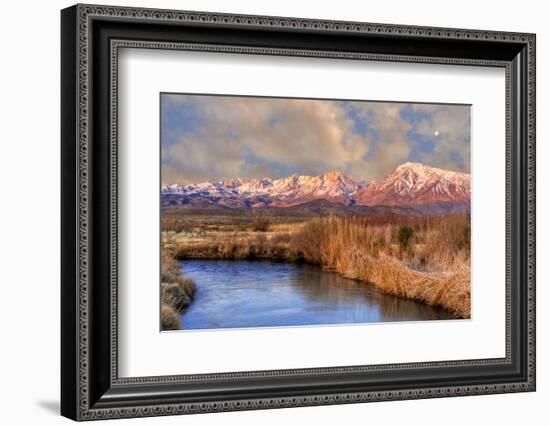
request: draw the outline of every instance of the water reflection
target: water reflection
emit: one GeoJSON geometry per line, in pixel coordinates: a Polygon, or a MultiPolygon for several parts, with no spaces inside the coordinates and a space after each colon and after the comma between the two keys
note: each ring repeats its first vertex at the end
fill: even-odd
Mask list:
{"type": "Polygon", "coordinates": [[[185,329],[263,327],[332,324],[341,324],[448,319],[453,317],[446,311],[413,301],[383,294],[366,284],[344,278],[335,273],[323,271],[314,266],[279,263],[250,261],[188,260],[181,263],[186,275],[191,276],[197,283],[196,299],[182,316],[182,322],[185,329]]]}

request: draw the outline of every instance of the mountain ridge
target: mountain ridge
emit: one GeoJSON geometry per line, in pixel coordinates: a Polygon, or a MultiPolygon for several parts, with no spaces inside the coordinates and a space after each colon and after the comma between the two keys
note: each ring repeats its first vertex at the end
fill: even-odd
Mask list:
{"type": "Polygon", "coordinates": [[[163,206],[169,206],[211,208],[251,208],[288,207],[297,206],[317,200],[322,200],[350,207],[355,206],[373,207],[377,206],[410,207],[425,213],[466,212],[470,210],[471,180],[469,174],[432,167],[419,163],[408,162],[400,165],[391,173],[380,180],[368,182],[357,182],[340,172],[330,171],[317,176],[310,176],[295,174],[283,178],[273,179],[266,177],[260,179],[232,178],[221,181],[182,185],[166,185],[161,188],[163,206]]]}

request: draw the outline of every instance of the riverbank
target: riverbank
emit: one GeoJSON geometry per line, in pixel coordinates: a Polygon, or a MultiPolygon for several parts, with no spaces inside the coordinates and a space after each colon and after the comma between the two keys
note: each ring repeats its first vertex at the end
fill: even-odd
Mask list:
{"type": "Polygon", "coordinates": [[[345,277],[367,282],[386,294],[412,299],[434,306],[439,306],[450,312],[458,318],[470,318],[470,218],[464,214],[443,217],[414,219],[407,220],[371,218],[318,218],[302,223],[276,224],[261,232],[243,226],[238,230],[232,229],[228,231],[218,227],[214,230],[203,229],[200,233],[186,232],[163,232],[163,245],[171,249],[175,259],[222,259],[233,260],[256,259],[284,262],[304,262],[315,265],[325,270],[337,272],[345,277]]]}
{"type": "Polygon", "coordinates": [[[181,312],[185,311],[192,302],[196,291],[196,284],[191,278],[184,276],[178,263],[171,254],[163,249],[161,263],[161,327],[163,331],[174,330],[180,330],[182,326],[179,316],[181,312]]]}

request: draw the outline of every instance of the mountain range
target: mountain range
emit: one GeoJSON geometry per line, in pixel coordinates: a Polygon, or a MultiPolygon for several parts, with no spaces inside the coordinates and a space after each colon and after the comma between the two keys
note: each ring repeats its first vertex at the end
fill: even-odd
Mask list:
{"type": "Polygon", "coordinates": [[[418,163],[408,162],[399,166],[391,173],[379,181],[358,182],[339,172],[327,172],[318,176],[307,176],[295,174],[284,178],[276,179],[265,178],[259,179],[232,178],[228,180],[184,185],[164,185],[161,190],[163,207],[252,209],[259,208],[282,208],[304,206],[313,202],[315,206],[319,206],[319,200],[329,204],[354,209],[383,206],[412,209],[419,212],[432,214],[452,212],[469,212],[471,188],[469,174],[431,167],[418,163]]]}

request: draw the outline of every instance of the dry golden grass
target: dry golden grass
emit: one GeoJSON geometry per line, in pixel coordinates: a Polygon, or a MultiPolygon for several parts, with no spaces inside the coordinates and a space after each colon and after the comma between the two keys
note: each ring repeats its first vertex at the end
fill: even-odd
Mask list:
{"type": "Polygon", "coordinates": [[[342,253],[347,253],[351,247],[357,253],[372,255],[376,257],[381,254],[398,259],[414,269],[445,272],[461,267],[470,262],[470,224],[469,217],[465,215],[451,215],[453,216],[413,219],[403,224],[371,222],[363,217],[345,219],[332,217],[312,220],[292,235],[291,249],[300,253],[307,262],[333,265],[342,260],[342,253]],[[400,233],[404,228],[412,230],[409,242],[404,246],[400,240],[400,233]]]}
{"type": "Polygon", "coordinates": [[[168,250],[162,250],[161,255],[161,269],[163,274],[179,275],[181,274],[181,270],[176,260],[168,250]]]}
{"type": "Polygon", "coordinates": [[[224,259],[233,260],[256,259],[290,260],[290,245],[291,235],[288,233],[271,232],[267,233],[252,233],[245,232],[241,233],[233,233],[210,235],[200,238],[187,239],[176,243],[174,249],[174,256],[179,259],[191,258],[200,259],[224,259]]]}
{"type": "Polygon", "coordinates": [[[163,304],[161,307],[161,326],[162,330],[166,331],[171,330],[180,330],[181,326],[178,314],[171,306],[163,304]]]}
{"type": "Polygon", "coordinates": [[[470,269],[467,267],[447,273],[431,273],[415,271],[406,267],[398,260],[382,255],[376,258],[372,256],[351,255],[348,260],[339,264],[335,269],[345,276],[369,282],[385,293],[417,300],[435,306],[440,306],[462,318],[469,318],[471,301],[470,290],[470,269]]]}

